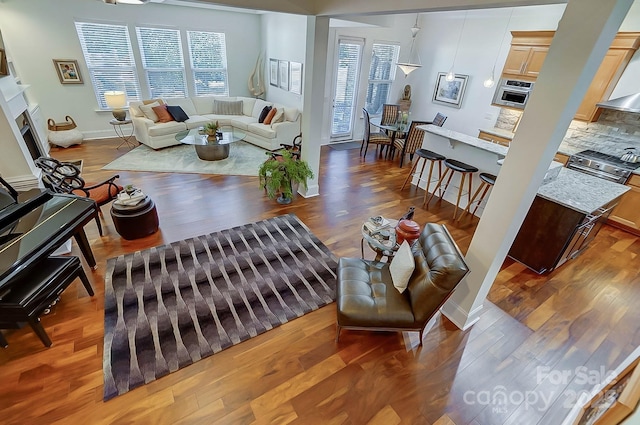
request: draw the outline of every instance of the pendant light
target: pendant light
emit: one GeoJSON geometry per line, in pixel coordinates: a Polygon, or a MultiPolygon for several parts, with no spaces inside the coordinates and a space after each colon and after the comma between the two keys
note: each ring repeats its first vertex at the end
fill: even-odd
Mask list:
{"type": "Polygon", "coordinates": [[[458,51],[460,44],[461,38],[464,31],[468,11],[465,11],[465,14],[462,28],[460,32],[456,48],[452,65],[447,74],[445,78],[446,81],[452,81],[456,78],[455,77],[454,69],[458,51]]]}
{"type": "Polygon", "coordinates": [[[418,27],[418,23],[419,13],[416,16],[416,21],[413,27],[410,29],[412,34],[412,38],[409,56],[408,62],[399,62],[396,64],[401,70],[405,74],[405,78],[413,71],[421,67],[422,67],[418,53],[416,51],[415,61],[414,58],[415,39],[417,34],[421,28],[418,27]]]}
{"type": "Polygon", "coordinates": [[[508,22],[505,28],[502,40],[495,60],[493,66],[490,76],[486,79],[485,79],[483,83],[484,87],[488,88],[492,88],[495,84],[495,67],[497,63],[498,58],[506,37],[511,20],[513,14],[514,8],[512,8],[510,14],[508,22]]]}

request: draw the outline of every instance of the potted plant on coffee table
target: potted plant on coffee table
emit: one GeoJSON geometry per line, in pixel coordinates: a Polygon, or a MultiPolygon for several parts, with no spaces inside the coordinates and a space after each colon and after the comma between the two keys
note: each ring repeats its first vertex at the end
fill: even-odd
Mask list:
{"type": "Polygon", "coordinates": [[[294,159],[289,151],[284,150],[281,155],[263,162],[259,169],[260,187],[265,189],[269,198],[274,199],[278,194],[277,202],[281,204],[288,204],[292,202],[293,192],[293,186],[300,184],[307,190],[307,179],[313,178],[314,175],[307,162],[300,159],[294,159]]]}

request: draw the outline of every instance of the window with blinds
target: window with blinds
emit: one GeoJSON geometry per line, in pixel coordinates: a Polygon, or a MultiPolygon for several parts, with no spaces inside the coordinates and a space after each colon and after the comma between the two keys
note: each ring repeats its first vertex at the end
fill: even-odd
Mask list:
{"type": "Polygon", "coordinates": [[[175,29],[136,27],[137,36],[143,69],[144,69],[151,98],[172,98],[187,97],[186,81],[183,54],[179,30],[175,29]]]}
{"type": "Polygon", "coordinates": [[[373,47],[371,64],[369,74],[368,84],[365,107],[371,115],[381,114],[383,105],[388,102],[389,95],[392,83],[395,78],[396,64],[398,60],[400,47],[392,44],[375,44],[374,42],[373,47]]]}
{"type": "Polygon", "coordinates": [[[127,27],[123,25],[104,24],[81,22],[76,22],[75,26],[98,103],[101,109],[108,109],[104,97],[104,91],[125,91],[128,101],[141,100],[140,87],[136,72],[136,67],[127,27]]]}
{"type": "Polygon", "coordinates": [[[356,104],[356,97],[358,90],[358,78],[360,71],[360,65],[362,52],[364,41],[360,39],[338,39],[337,54],[337,67],[335,71],[334,98],[331,133],[331,138],[335,139],[351,137],[353,129],[354,113],[354,108],[356,104]]]}
{"type": "Polygon", "coordinates": [[[228,96],[229,92],[228,86],[226,46],[224,33],[220,33],[196,31],[187,31],[187,38],[191,63],[190,64],[193,73],[195,96],[202,96],[223,95],[228,96]]]}

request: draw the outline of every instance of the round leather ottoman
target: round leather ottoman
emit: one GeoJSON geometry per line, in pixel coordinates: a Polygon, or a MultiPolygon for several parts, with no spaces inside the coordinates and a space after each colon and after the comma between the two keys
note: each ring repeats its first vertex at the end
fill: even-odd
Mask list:
{"type": "Polygon", "coordinates": [[[117,232],[125,239],[130,240],[141,238],[154,233],[158,230],[159,225],[159,221],[156,208],[154,202],[147,196],[143,201],[136,205],[132,206],[120,205],[114,202],[111,209],[110,213],[117,232]]]}

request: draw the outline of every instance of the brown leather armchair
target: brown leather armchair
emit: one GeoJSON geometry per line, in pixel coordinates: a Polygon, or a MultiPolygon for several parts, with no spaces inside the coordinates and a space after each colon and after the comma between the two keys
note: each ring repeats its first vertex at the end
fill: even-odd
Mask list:
{"type": "Polygon", "coordinates": [[[422,345],[423,333],[425,326],[453,292],[469,270],[460,251],[444,225],[427,223],[412,249],[415,263],[415,267],[405,291],[401,293],[394,287],[389,270],[389,263],[385,263],[355,258],[340,258],[337,271],[337,320],[336,343],[339,339],[341,329],[392,331],[415,331],[420,333],[420,345],[422,345]]]}

